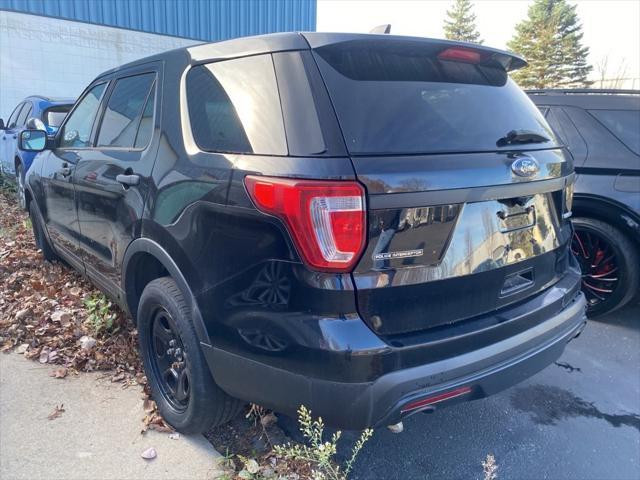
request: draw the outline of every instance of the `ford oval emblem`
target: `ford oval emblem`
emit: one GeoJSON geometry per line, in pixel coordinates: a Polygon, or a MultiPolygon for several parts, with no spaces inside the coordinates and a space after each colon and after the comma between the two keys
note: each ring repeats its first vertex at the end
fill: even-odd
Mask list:
{"type": "Polygon", "coordinates": [[[538,162],[534,158],[528,157],[521,157],[512,162],[511,168],[514,174],[521,177],[532,177],[538,174],[540,169],[538,162]]]}

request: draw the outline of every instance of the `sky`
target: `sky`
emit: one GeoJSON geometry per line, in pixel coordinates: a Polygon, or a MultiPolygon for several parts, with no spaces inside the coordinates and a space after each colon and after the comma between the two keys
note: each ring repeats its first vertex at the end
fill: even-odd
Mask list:
{"type": "MultiPolygon", "coordinates": [[[[317,31],[352,32],[367,32],[377,25],[391,23],[391,34],[444,38],[443,23],[447,10],[453,2],[449,0],[318,0],[317,31]]],[[[619,71],[625,71],[625,77],[640,78],[640,0],[577,0],[569,3],[576,4],[579,18],[583,25],[584,44],[590,48],[589,62],[595,66],[605,55],[609,57],[608,77],[617,76],[619,71]]],[[[473,5],[478,28],[485,45],[497,48],[506,48],[506,43],[512,38],[516,24],[526,18],[530,0],[476,0],[473,5]]],[[[595,68],[592,75],[594,79],[598,75],[595,68]]]]}

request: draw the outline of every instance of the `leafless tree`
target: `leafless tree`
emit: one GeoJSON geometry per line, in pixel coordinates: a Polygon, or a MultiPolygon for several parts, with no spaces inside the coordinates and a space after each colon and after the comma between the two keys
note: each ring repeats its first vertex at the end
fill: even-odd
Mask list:
{"type": "Polygon", "coordinates": [[[610,88],[617,89],[622,88],[626,73],[627,73],[627,68],[626,59],[622,58],[614,74],[613,72],[613,68],[610,64],[610,55],[606,53],[595,65],[595,69],[597,73],[598,77],[597,81],[599,85],[599,88],[610,88]]]}

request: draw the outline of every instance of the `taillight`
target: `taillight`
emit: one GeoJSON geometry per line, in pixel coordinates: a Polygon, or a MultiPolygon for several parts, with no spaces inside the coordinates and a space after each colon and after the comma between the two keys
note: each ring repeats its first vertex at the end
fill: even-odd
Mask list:
{"type": "Polygon", "coordinates": [[[249,194],[257,208],[262,212],[276,216],[284,221],[303,260],[313,269],[322,271],[347,272],[353,268],[365,246],[365,223],[364,190],[357,182],[303,180],[253,176],[245,176],[245,185],[249,194]]]}

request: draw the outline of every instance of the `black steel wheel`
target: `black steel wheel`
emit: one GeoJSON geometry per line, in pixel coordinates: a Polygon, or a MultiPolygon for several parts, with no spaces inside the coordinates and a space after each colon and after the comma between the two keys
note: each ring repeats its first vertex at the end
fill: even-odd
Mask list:
{"type": "Polygon", "coordinates": [[[586,297],[588,308],[587,313],[591,316],[601,315],[623,306],[633,297],[638,288],[639,276],[639,266],[637,249],[630,240],[614,227],[599,220],[587,218],[577,218],[573,220],[574,232],[571,248],[580,266],[582,274],[582,290],[586,297]]]}
{"type": "Polygon", "coordinates": [[[152,342],[149,347],[152,352],[152,364],[155,374],[159,380],[159,385],[163,395],[177,411],[183,411],[187,408],[189,401],[191,380],[189,356],[180,338],[176,332],[175,324],[169,313],[164,308],[160,307],[153,316],[151,324],[151,333],[148,338],[152,342]]]}
{"type": "Polygon", "coordinates": [[[192,320],[191,309],[182,292],[172,277],[163,277],[154,280],[146,285],[142,293],[136,314],[141,354],[152,395],[164,419],[177,430],[183,433],[203,433],[212,427],[229,421],[242,409],[243,403],[229,396],[215,383],[203,354],[192,320]]]}

